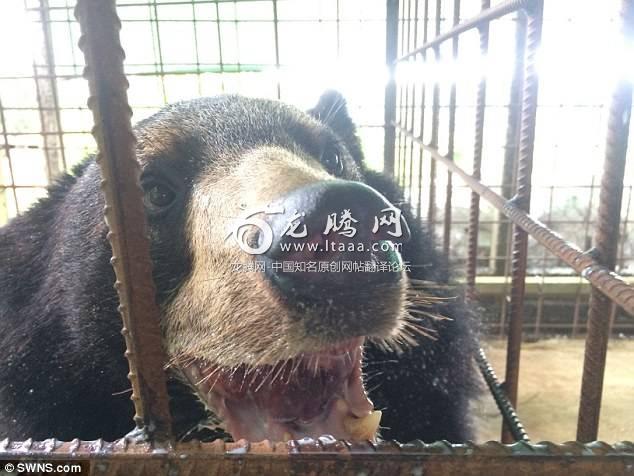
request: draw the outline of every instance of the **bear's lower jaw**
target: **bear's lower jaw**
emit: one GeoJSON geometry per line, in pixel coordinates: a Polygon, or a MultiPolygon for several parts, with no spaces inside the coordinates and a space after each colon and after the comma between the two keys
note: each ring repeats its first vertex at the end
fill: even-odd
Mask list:
{"type": "Polygon", "coordinates": [[[256,367],[239,366],[230,370],[198,359],[182,370],[203,402],[221,421],[221,425],[236,440],[243,438],[254,442],[263,440],[282,441],[327,435],[338,439],[357,440],[372,440],[376,437],[381,415],[380,411],[374,411],[363,385],[362,366],[363,338],[356,338],[317,353],[303,354],[275,365],[256,367]]]}

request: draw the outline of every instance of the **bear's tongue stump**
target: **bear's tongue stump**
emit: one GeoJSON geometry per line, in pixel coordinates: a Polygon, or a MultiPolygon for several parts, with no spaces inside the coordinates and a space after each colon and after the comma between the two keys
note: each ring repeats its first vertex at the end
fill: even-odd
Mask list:
{"type": "Polygon", "coordinates": [[[275,441],[330,435],[338,439],[359,440],[374,439],[380,422],[381,412],[375,411],[364,389],[361,370],[363,338],[358,338],[341,345],[316,353],[302,354],[293,359],[273,365],[257,367],[241,366],[227,370],[203,360],[197,360],[184,369],[186,375],[195,388],[199,396],[222,422],[222,426],[237,440],[243,438],[255,442],[267,439],[275,441]]]}

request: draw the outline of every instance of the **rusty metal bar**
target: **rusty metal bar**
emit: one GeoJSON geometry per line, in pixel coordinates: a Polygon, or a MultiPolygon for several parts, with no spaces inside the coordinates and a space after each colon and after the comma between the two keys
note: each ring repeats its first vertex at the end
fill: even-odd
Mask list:
{"type": "MultiPolygon", "coordinates": [[[[467,253],[466,274],[467,294],[470,299],[475,299],[475,282],[477,271],[479,220],[479,195],[472,190],[470,202],[469,222],[467,243],[468,255],[467,253]]],[[[473,164],[472,175],[480,181],[484,134],[484,125],[486,102],[486,76],[483,71],[477,87],[476,100],[475,123],[475,132],[473,150],[473,164]]],[[[479,25],[480,54],[482,59],[486,58],[488,52],[489,32],[489,22],[479,25]]],[[[490,0],[481,0],[481,8],[483,12],[490,8],[490,0]]]]}
{"type": "Polygon", "coordinates": [[[209,443],[178,443],[168,450],[158,452],[152,444],[130,444],[123,440],[108,443],[101,440],[61,442],[56,440],[15,442],[7,440],[0,441],[0,457],[4,459],[61,460],[66,462],[91,460],[93,474],[113,475],[130,474],[138,476],[165,476],[179,474],[193,476],[215,474],[238,474],[246,476],[302,474],[325,475],[337,474],[379,476],[399,474],[434,476],[448,475],[463,476],[478,474],[497,475],[520,474],[537,474],[548,476],[567,474],[582,474],[588,476],[603,476],[607,474],[628,474],[634,464],[634,443],[622,442],[611,445],[601,442],[585,444],[574,442],[559,444],[548,442],[533,444],[522,441],[508,446],[494,441],[479,445],[469,443],[453,445],[444,441],[427,444],[419,441],[403,444],[391,441],[378,443],[338,441],[328,437],[322,437],[316,440],[309,438],[281,443],[268,442],[250,443],[243,440],[230,444],[219,440],[209,443]]]}
{"type": "Polygon", "coordinates": [[[433,39],[419,47],[399,57],[394,61],[400,62],[418,54],[423,53],[429,49],[436,48],[444,42],[465,32],[491,22],[491,21],[506,15],[522,8],[531,8],[535,4],[537,0],[506,0],[482,12],[478,15],[463,22],[441,35],[438,35],[433,39]]]}
{"type": "Polygon", "coordinates": [[[123,68],[124,53],[119,40],[120,21],[117,15],[114,0],[79,0],[75,11],[81,30],[80,46],[85,56],[86,68],[84,74],[88,81],[90,93],[88,104],[93,113],[95,124],[93,133],[99,148],[97,158],[103,178],[101,186],[105,197],[105,217],[109,229],[108,238],[113,251],[112,263],[117,279],[115,284],[120,300],[120,310],[124,325],[122,332],[125,338],[127,348],[126,355],[130,368],[129,378],[133,388],[132,397],[136,411],[135,420],[139,436],[162,441],[171,438],[170,419],[164,369],[165,355],[162,347],[158,308],[155,297],[146,221],[139,181],[140,169],[135,156],[135,140],[131,127],[131,110],[128,104],[126,91],[128,87],[123,68]]]}
{"type": "MultiPolygon", "coordinates": [[[[414,168],[414,153],[415,149],[413,141],[411,142],[409,161],[409,163],[407,193],[407,199],[411,204],[412,196],[412,192],[414,168]]],[[[411,117],[411,127],[409,128],[410,132],[414,133],[416,115],[415,111],[416,107],[416,83],[413,81],[412,88],[411,117]]],[[[419,5],[419,1],[415,0],[414,21],[414,27],[413,44],[415,45],[418,40],[419,5]]]]}
{"type": "MultiPolygon", "coordinates": [[[[525,69],[523,87],[516,184],[516,193],[512,200],[517,207],[527,213],[530,211],[531,184],[537,105],[538,87],[539,83],[536,68],[536,55],[540,45],[543,19],[543,0],[538,0],[527,10],[526,47],[524,65],[525,69]]],[[[507,346],[505,378],[504,386],[510,402],[517,407],[521,345],[524,313],[525,279],[526,275],[527,259],[528,235],[520,226],[516,225],[513,228],[511,280],[511,291],[509,309],[509,326],[507,346]]],[[[506,425],[502,427],[502,442],[508,443],[514,440],[513,436],[506,425]]]]}
{"type": "MultiPolygon", "coordinates": [[[[400,23],[400,39],[397,50],[402,54],[405,50],[404,45],[404,33],[405,3],[404,5],[405,0],[399,1],[399,19],[398,23],[400,23]]],[[[401,166],[401,160],[403,149],[403,143],[405,139],[404,135],[399,132],[397,138],[397,147],[398,155],[396,158],[396,166],[395,175],[397,183],[400,185],[401,166]]],[[[403,119],[403,86],[399,83],[397,86],[398,92],[397,111],[400,124],[404,124],[403,119]]]]}
{"type": "MultiPolygon", "coordinates": [[[[433,235],[435,227],[436,217],[436,162],[431,160],[429,175],[429,194],[427,220],[430,231],[433,235]]],[[[434,147],[438,147],[438,137],[440,109],[440,87],[438,79],[436,79],[433,86],[432,101],[432,124],[430,144],[434,147]]],[[[437,38],[440,34],[440,30],[442,9],[442,0],[436,0],[435,17],[435,34],[437,38]]],[[[435,61],[440,62],[440,47],[434,48],[435,61]]]]}
{"type": "MultiPolygon", "coordinates": [[[[436,149],[431,147],[418,138],[410,134],[412,138],[436,160],[442,163],[458,176],[471,188],[529,234],[556,256],[562,260],[599,290],[623,308],[626,312],[634,317],[634,287],[627,284],[622,277],[606,268],[594,259],[591,253],[583,252],[575,245],[562,239],[558,234],[547,228],[544,224],[532,217],[516,205],[514,200],[507,200],[473,177],[436,149]]],[[[395,124],[395,128],[403,130],[399,125],[395,124]]]]}
{"type": "MultiPolygon", "coordinates": [[[[510,200],[514,192],[515,174],[516,170],[519,138],[524,70],[524,61],[526,38],[526,16],[523,10],[518,10],[516,18],[514,68],[511,83],[504,156],[501,195],[510,200]]],[[[497,235],[497,243],[496,252],[497,256],[507,256],[509,247],[511,228],[509,223],[504,220],[500,214],[497,235]]],[[[499,275],[505,274],[507,270],[507,262],[497,259],[494,266],[494,274],[499,275]]]]}
{"type": "Polygon", "coordinates": [[[508,399],[504,390],[503,385],[499,382],[494,370],[490,364],[483,349],[480,348],[476,356],[476,362],[485,381],[499,409],[504,421],[512,433],[516,441],[524,441],[529,442],[530,440],[524,428],[519,419],[514,407],[508,399]]]}
{"type": "MultiPolygon", "coordinates": [[[[417,213],[417,218],[421,220],[422,208],[423,174],[424,153],[422,148],[419,148],[419,165],[418,188],[417,213]]],[[[421,85],[421,89],[420,124],[419,137],[422,142],[425,130],[426,94],[426,87],[424,79],[421,85]]],[[[429,0],[424,0],[423,25],[423,42],[427,42],[428,37],[429,15],[429,0]]],[[[426,53],[424,51],[421,55],[424,61],[426,58],[426,53]]]]}
{"type": "MultiPolygon", "coordinates": [[[[450,253],[451,235],[452,203],[453,186],[452,181],[453,177],[451,171],[447,169],[447,178],[445,198],[445,204],[443,220],[443,251],[445,256],[449,257],[450,253]]],[[[450,86],[448,135],[447,156],[452,158],[454,154],[455,140],[457,90],[456,89],[456,79],[453,78],[450,86]]],[[[460,23],[460,0],[454,0],[453,7],[453,28],[460,23]]],[[[452,43],[452,57],[454,62],[458,60],[459,46],[459,36],[454,36],[452,43]]]]}
{"type": "MultiPolygon", "coordinates": [[[[605,156],[598,213],[598,226],[595,236],[595,247],[593,251],[597,261],[610,271],[615,268],[617,252],[623,188],[623,182],[627,152],[632,103],[632,82],[630,78],[621,78],[614,92],[609,114],[605,156]]],[[[585,442],[597,439],[610,323],[609,317],[612,303],[608,297],[593,288],[590,298],[585,351],[577,432],[577,440],[585,442]]],[[[622,0],[621,15],[624,43],[629,45],[634,39],[634,0],[622,0]]]]}
{"type": "Polygon", "coordinates": [[[398,22],[399,0],[386,0],[386,63],[388,70],[389,78],[385,89],[384,118],[384,162],[383,169],[384,173],[391,177],[394,175],[395,149],[395,144],[396,140],[395,129],[393,124],[396,118],[397,96],[397,91],[395,77],[395,66],[394,59],[396,58],[398,49],[398,22]]]}
{"type": "MultiPolygon", "coordinates": [[[[410,50],[411,38],[412,8],[412,0],[407,0],[407,17],[404,12],[404,24],[403,33],[404,37],[403,50],[410,50]]],[[[403,139],[403,150],[402,157],[399,156],[399,182],[405,189],[406,181],[406,176],[408,149],[408,143],[411,148],[413,148],[413,143],[406,138],[403,139]]],[[[411,129],[408,126],[409,122],[410,102],[410,89],[412,82],[408,80],[405,86],[404,101],[399,104],[404,119],[400,122],[404,124],[408,131],[411,129]]],[[[413,0],[416,5],[418,0],[413,0]]]]}

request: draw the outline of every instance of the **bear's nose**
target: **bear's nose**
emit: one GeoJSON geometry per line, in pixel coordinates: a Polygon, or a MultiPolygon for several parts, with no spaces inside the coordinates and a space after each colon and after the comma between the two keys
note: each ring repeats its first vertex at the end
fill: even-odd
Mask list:
{"type": "Polygon", "coordinates": [[[400,210],[374,189],[362,183],[342,180],[317,182],[297,189],[275,201],[269,207],[279,212],[267,216],[266,220],[270,225],[273,232],[272,244],[262,258],[266,261],[270,271],[268,275],[285,291],[293,291],[300,294],[314,294],[316,285],[321,288],[335,286],[364,286],[400,280],[402,264],[398,247],[410,237],[409,228],[400,210]]]}

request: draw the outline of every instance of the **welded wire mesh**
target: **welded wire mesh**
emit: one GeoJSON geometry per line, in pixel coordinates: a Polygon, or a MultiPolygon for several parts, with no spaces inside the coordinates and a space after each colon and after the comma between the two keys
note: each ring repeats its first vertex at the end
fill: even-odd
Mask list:
{"type": "MultiPolygon", "coordinates": [[[[385,7],[382,1],[340,0],[250,0],[246,1],[176,0],[120,0],[117,5],[122,22],[121,34],[126,53],[125,67],[130,86],[129,95],[136,122],[159,110],[164,104],[186,99],[223,93],[238,93],[261,97],[278,98],[306,109],[313,106],[324,88],[335,87],[347,96],[351,113],[359,126],[368,159],[376,168],[382,165],[385,7]]],[[[45,194],[45,187],[61,170],[68,169],[96,149],[90,132],[91,116],[86,104],[87,86],[83,76],[84,61],[78,46],[79,28],[72,13],[76,2],[70,0],[8,0],[2,3],[0,42],[15,48],[2,48],[0,57],[0,224],[23,211],[37,198],[45,194]]]]}

